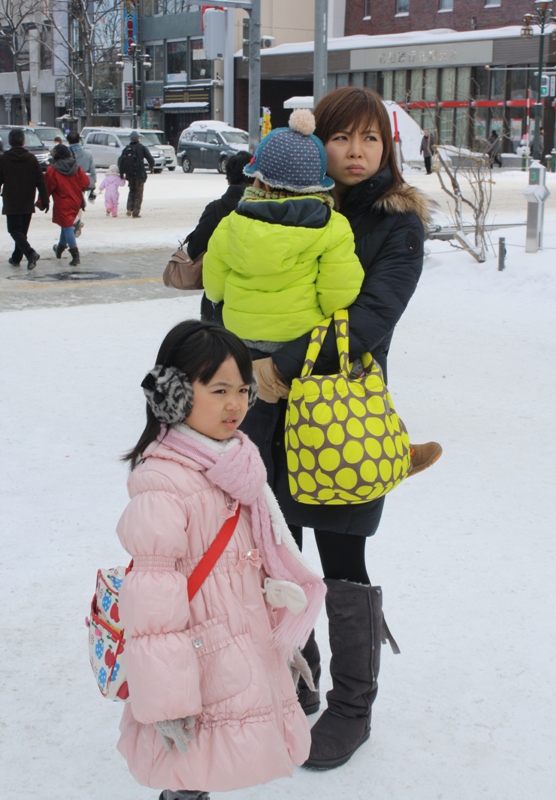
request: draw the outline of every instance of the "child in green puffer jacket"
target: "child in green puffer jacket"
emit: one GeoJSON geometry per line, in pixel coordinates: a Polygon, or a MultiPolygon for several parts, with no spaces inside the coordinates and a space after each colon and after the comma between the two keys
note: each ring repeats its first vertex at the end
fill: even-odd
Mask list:
{"type": "Polygon", "coordinates": [[[321,141],[313,135],[315,121],[311,111],[299,109],[291,115],[288,128],[275,129],[262,140],[251,162],[243,171],[256,179],[253,187],[248,187],[237,209],[221,221],[211,238],[203,263],[203,282],[208,299],[216,303],[223,301],[223,320],[226,327],[242,338],[252,347],[267,353],[309,331],[337,310],[348,307],[358,297],[365,274],[356,254],[353,233],[346,218],[333,210],[333,202],[329,192],[335,183],[326,174],[326,155],[321,141]]]}

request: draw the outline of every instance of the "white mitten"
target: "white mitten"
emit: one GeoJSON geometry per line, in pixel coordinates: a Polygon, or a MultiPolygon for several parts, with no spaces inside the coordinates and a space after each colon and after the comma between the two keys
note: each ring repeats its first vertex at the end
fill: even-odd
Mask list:
{"type": "Polygon", "coordinates": [[[155,728],[161,736],[166,750],[170,751],[174,743],[179,752],[183,754],[187,752],[187,748],[188,742],[194,739],[194,735],[192,731],[195,725],[195,717],[190,716],[173,720],[160,721],[155,723],[155,728]]]}
{"type": "Polygon", "coordinates": [[[303,610],[307,603],[307,598],[302,588],[293,582],[274,579],[267,577],[264,582],[264,592],[267,604],[275,608],[280,608],[287,607],[290,612],[296,616],[303,610]]]}
{"type": "Polygon", "coordinates": [[[315,688],[312,673],[307,661],[298,647],[295,647],[290,661],[289,662],[289,666],[293,681],[296,688],[300,677],[302,677],[311,691],[315,691],[315,688]]]}

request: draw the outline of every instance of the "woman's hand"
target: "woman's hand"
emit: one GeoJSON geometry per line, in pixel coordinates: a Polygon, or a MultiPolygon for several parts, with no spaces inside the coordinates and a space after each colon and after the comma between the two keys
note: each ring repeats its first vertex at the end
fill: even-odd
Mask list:
{"type": "Polygon", "coordinates": [[[286,399],[289,394],[289,388],[274,365],[272,358],[267,357],[253,362],[253,370],[257,378],[258,384],[258,398],[268,403],[277,403],[279,399],[286,399]]]}

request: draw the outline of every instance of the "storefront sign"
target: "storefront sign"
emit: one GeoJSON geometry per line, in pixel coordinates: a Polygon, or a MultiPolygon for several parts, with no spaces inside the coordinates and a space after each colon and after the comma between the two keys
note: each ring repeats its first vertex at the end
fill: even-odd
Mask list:
{"type": "Polygon", "coordinates": [[[123,86],[124,90],[124,109],[128,110],[133,108],[134,93],[133,92],[133,84],[130,82],[124,82],[123,86]]]}
{"type": "Polygon", "coordinates": [[[179,73],[175,73],[167,74],[167,83],[187,83],[187,72],[181,72],[179,73]]]}
{"type": "Polygon", "coordinates": [[[66,78],[55,78],[55,107],[66,107],[66,78]]]}
{"type": "Polygon", "coordinates": [[[354,71],[363,70],[392,70],[404,68],[437,68],[452,66],[486,65],[493,60],[493,40],[483,41],[410,46],[353,50],[350,55],[350,70],[354,71]]]}

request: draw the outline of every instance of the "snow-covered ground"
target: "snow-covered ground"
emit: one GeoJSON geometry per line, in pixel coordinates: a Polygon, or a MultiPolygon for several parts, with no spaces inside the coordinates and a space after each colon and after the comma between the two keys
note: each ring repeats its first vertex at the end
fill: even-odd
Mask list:
{"type": "MultiPolygon", "coordinates": [[[[544,252],[524,254],[524,228],[506,229],[507,269],[499,273],[494,255],[482,266],[444,242],[431,242],[421,283],[395,334],[390,361],[390,388],[414,441],[438,438],[446,452],[435,468],[404,483],[389,497],[380,531],[368,544],[368,568],[374,582],[383,585],[387,620],[402,650],[398,657],[385,648],[371,739],[344,768],[320,774],[297,769],[293,778],[227,795],[232,800],[313,800],[478,800],[552,800],[556,783],[555,612],[554,442],[556,262],[556,187],[550,175],[553,194],[548,203],[544,252]]],[[[196,297],[139,302],[1,313],[0,338],[3,546],[0,573],[2,651],[0,749],[0,799],[156,800],[159,792],[136,785],[115,749],[121,706],[101,698],[89,668],[84,620],[93,591],[97,567],[127,563],[113,530],[126,501],[126,469],[118,457],[137,440],[143,426],[144,402],[139,383],[152,364],[162,337],[175,322],[198,314],[196,297]]],[[[102,249],[156,246],[184,228],[193,210],[224,190],[221,176],[198,173],[149,179],[143,220],[106,220],[96,202],[79,246],[102,249]]],[[[523,175],[496,175],[495,214],[506,222],[524,221],[523,175]]],[[[37,236],[52,236],[52,225],[43,217],[33,223],[37,236]]],[[[322,614],[317,635],[327,660],[326,621],[322,614]]],[[[436,187],[436,177],[415,175],[418,186],[436,187]]],[[[317,566],[316,550],[307,534],[307,556],[317,566]]]]}

